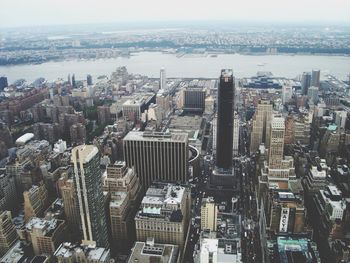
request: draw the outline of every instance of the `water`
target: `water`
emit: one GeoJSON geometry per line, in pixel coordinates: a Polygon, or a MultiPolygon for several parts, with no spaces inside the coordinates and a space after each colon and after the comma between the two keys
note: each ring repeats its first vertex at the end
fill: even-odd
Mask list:
{"type": "Polygon", "coordinates": [[[203,77],[214,78],[218,77],[222,68],[232,68],[236,77],[250,77],[254,75],[259,71],[270,71],[276,76],[293,78],[299,75],[304,71],[310,71],[313,69],[320,69],[323,75],[330,73],[341,79],[345,80],[350,71],[350,57],[342,56],[323,56],[301,55],[252,55],[224,54],[213,57],[190,54],[179,58],[172,54],[164,54],[160,52],[143,52],[133,54],[130,58],[119,58],[92,60],[76,60],[56,62],[49,62],[38,65],[28,65],[0,66],[0,75],[8,76],[9,84],[18,79],[23,78],[30,82],[40,77],[43,77],[50,81],[60,78],[66,79],[69,74],[75,74],[77,80],[81,79],[85,79],[87,74],[91,74],[95,79],[101,75],[105,75],[109,76],[118,66],[126,66],[130,74],[131,73],[146,75],[150,77],[159,77],[159,72],[161,67],[165,67],[167,77],[203,77]]]}

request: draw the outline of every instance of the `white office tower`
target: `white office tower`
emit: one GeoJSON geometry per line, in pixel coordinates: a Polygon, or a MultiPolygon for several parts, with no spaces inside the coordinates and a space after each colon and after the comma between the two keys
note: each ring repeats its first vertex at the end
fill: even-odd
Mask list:
{"type": "Polygon", "coordinates": [[[234,157],[239,155],[239,143],[240,125],[240,120],[239,116],[236,111],[234,114],[234,119],[233,126],[234,124],[233,131],[233,155],[234,157]]]}
{"type": "Polygon", "coordinates": [[[160,89],[165,90],[167,90],[167,85],[166,72],[165,68],[161,68],[160,73],[160,89]]]}

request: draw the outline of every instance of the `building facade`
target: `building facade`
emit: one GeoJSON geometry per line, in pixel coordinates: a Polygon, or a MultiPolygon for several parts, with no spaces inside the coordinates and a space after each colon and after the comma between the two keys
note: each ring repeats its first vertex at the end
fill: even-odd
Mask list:
{"type": "Polygon", "coordinates": [[[154,180],[162,180],[176,182],[188,182],[188,135],[184,133],[143,132],[130,131],[125,137],[123,141],[124,155],[124,159],[128,167],[134,167],[136,173],[140,179],[143,189],[146,190],[154,180]]]}
{"type": "Polygon", "coordinates": [[[100,167],[100,156],[97,147],[92,145],[83,145],[73,148],[71,159],[74,168],[75,186],[78,197],[79,210],[83,235],[83,243],[96,243],[97,246],[108,247],[108,239],[106,219],[104,207],[104,199],[102,185],[102,173],[100,167]]]}
{"type": "Polygon", "coordinates": [[[147,191],[147,192],[141,203],[140,208],[135,217],[136,233],[137,241],[141,241],[145,242],[148,238],[154,238],[155,242],[159,243],[177,245],[179,246],[180,250],[183,250],[188,228],[190,215],[191,199],[190,188],[174,184],[158,183],[152,185],[147,191]]]}

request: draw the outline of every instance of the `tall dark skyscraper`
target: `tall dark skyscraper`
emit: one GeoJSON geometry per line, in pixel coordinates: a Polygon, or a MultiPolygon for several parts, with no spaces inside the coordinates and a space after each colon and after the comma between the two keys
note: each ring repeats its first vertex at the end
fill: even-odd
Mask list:
{"type": "Polygon", "coordinates": [[[218,90],[217,107],[217,137],[216,166],[221,169],[226,170],[230,170],[232,167],[232,159],[233,137],[233,127],[234,95],[234,79],[233,75],[232,70],[225,69],[221,71],[220,81],[218,90]]]}
{"type": "Polygon", "coordinates": [[[210,179],[210,188],[217,190],[226,196],[227,191],[231,193],[234,193],[238,191],[238,184],[237,182],[238,178],[234,174],[232,163],[233,163],[232,157],[233,143],[233,132],[234,110],[234,79],[232,70],[224,69],[221,72],[218,90],[217,101],[217,122],[216,145],[216,165],[210,179]]]}
{"type": "Polygon", "coordinates": [[[301,82],[302,94],[305,95],[307,94],[308,89],[311,85],[311,73],[309,72],[304,72],[302,75],[301,82]]]}
{"type": "Polygon", "coordinates": [[[89,73],[87,76],[87,85],[92,85],[92,77],[89,73]]]}
{"type": "Polygon", "coordinates": [[[0,91],[4,90],[4,88],[8,86],[8,82],[6,77],[2,76],[0,76],[0,91]]]}
{"type": "Polygon", "coordinates": [[[75,87],[76,87],[76,85],[75,74],[73,74],[71,79],[72,83],[72,86],[75,87]]]}

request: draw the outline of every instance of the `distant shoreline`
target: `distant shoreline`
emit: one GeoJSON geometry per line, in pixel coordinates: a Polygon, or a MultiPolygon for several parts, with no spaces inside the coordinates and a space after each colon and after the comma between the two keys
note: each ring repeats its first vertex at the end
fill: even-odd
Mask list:
{"type": "Polygon", "coordinates": [[[55,62],[66,62],[73,61],[78,62],[83,61],[106,60],[122,58],[129,58],[136,55],[136,56],[141,53],[161,53],[165,55],[171,55],[175,56],[180,59],[183,58],[208,57],[213,58],[213,59],[218,58],[222,55],[234,55],[255,56],[259,57],[260,56],[314,56],[344,57],[350,57],[350,54],[332,53],[315,53],[311,52],[285,53],[278,53],[272,54],[264,52],[231,52],[211,51],[207,51],[202,53],[198,52],[177,52],[171,53],[164,50],[142,50],[138,51],[129,51],[129,55],[121,55],[109,57],[93,58],[74,58],[66,59],[68,58],[56,59],[49,59],[44,61],[32,62],[14,63],[0,64],[0,68],[3,67],[8,67],[26,65],[41,65],[46,63],[55,62]]]}

